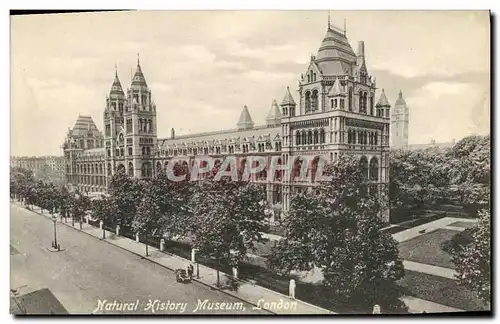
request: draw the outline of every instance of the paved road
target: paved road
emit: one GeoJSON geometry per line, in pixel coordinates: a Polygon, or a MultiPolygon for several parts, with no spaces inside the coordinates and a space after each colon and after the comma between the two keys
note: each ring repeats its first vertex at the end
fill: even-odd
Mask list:
{"type": "Polygon", "coordinates": [[[47,287],[68,311],[73,314],[104,313],[142,313],[157,314],[267,314],[262,310],[255,309],[251,305],[198,283],[184,284],[176,283],[174,273],[128,252],[62,225],[57,226],[58,241],[65,251],[53,253],[47,250],[53,238],[53,223],[48,219],[11,203],[10,221],[11,225],[10,245],[15,249],[11,255],[11,289],[18,289],[23,294],[47,287]],[[153,307],[148,307],[149,300],[153,301],[157,300],[153,307]],[[217,303],[224,310],[216,310],[217,303]],[[197,307],[206,300],[205,306],[197,307]],[[120,306],[124,311],[117,310],[120,306]]]}

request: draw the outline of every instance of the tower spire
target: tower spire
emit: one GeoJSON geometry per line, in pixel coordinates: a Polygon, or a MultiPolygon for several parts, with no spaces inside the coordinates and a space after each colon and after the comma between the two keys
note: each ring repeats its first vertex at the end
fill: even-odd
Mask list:
{"type": "Polygon", "coordinates": [[[346,36],[346,20],[344,17],[344,36],[346,36]]]}
{"type": "Polygon", "coordinates": [[[329,31],[331,27],[330,18],[330,11],[328,11],[328,29],[329,31]]]}
{"type": "Polygon", "coordinates": [[[137,65],[140,65],[140,55],[141,54],[137,53],[137,65]]]}
{"type": "Polygon", "coordinates": [[[115,62],[115,77],[118,77],[117,72],[117,65],[115,62]]]}

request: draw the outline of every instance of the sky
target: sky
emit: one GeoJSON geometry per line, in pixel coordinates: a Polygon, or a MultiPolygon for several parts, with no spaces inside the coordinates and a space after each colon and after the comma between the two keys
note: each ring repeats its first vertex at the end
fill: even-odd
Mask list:
{"type": "MultiPolygon", "coordinates": [[[[327,28],[328,11],[156,11],[61,14],[11,17],[11,156],[62,155],[61,144],[79,114],[91,116],[102,131],[105,100],[114,79],[116,64],[123,89],[129,87],[139,52],[141,66],[157,107],[158,137],[169,137],[171,128],[175,128],[177,135],[215,130],[235,128],[243,106],[247,105],[255,124],[263,124],[274,98],[280,103],[289,85],[296,102],[299,76],[306,71],[311,55],[316,55],[327,28]]],[[[490,28],[488,11],[330,11],[331,23],[341,29],[346,21],[348,39],[355,52],[359,40],[364,41],[367,69],[377,82],[377,99],[383,87],[392,106],[400,89],[410,109],[409,144],[416,144],[457,140],[471,134],[490,133],[490,28]]]]}

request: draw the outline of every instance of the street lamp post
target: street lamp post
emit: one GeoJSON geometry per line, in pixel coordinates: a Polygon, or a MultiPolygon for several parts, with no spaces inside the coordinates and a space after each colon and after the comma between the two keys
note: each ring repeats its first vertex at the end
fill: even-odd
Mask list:
{"type": "Polygon", "coordinates": [[[53,248],[59,250],[60,250],[60,247],[58,243],[57,242],[57,238],[56,227],[57,219],[55,215],[53,215],[52,218],[54,226],[54,235],[53,248]]]}

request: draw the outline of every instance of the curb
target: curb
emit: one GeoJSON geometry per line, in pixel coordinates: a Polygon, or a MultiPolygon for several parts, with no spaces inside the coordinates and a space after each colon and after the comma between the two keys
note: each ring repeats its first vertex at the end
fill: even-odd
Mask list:
{"type": "MultiPolygon", "coordinates": [[[[123,250],[140,257],[142,259],[147,260],[151,262],[169,270],[175,272],[175,270],[156,261],[135,252],[129,250],[123,247],[113,243],[106,239],[99,238],[85,231],[67,224],[61,222],[59,223],[79,232],[84,233],[94,238],[107,243],[110,245],[117,247],[123,250]]],[[[212,289],[212,290],[216,290],[239,300],[247,303],[254,306],[258,306],[258,305],[226,291],[222,289],[204,282],[198,279],[194,278],[192,280],[197,282],[212,289]]],[[[27,209],[23,206],[18,206],[20,207],[44,217],[49,218],[43,214],[37,211],[27,209]]],[[[278,314],[264,308],[259,309],[264,310],[274,315],[278,315],[278,314]]],[[[267,290],[265,287],[261,287],[267,290]]],[[[93,225],[87,224],[91,226],[93,225]]]]}

